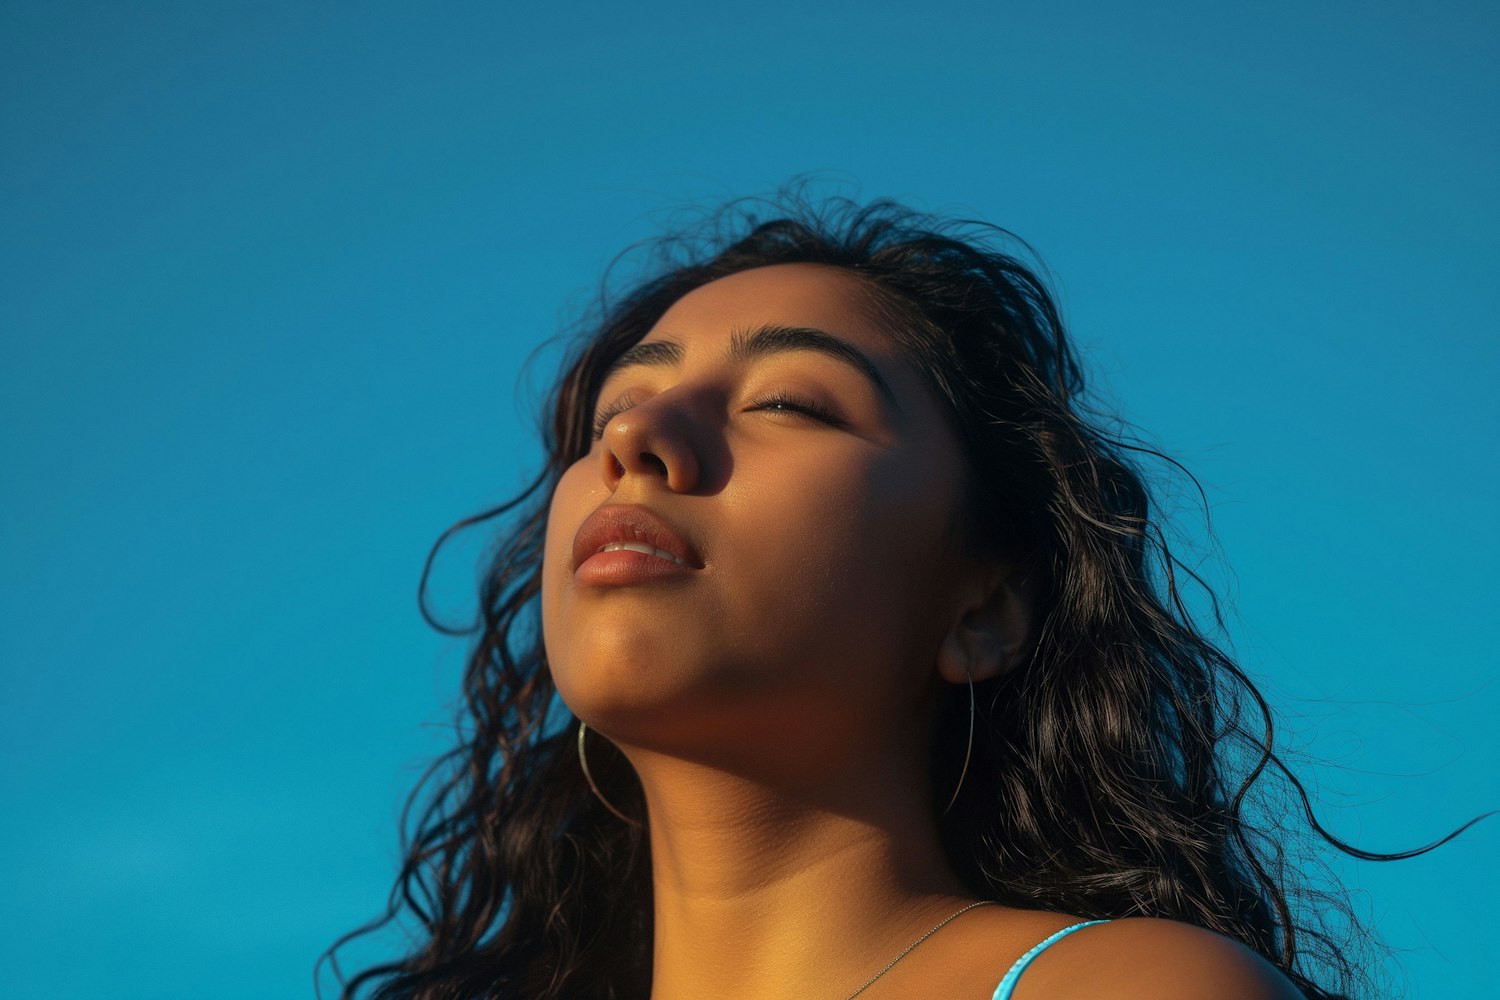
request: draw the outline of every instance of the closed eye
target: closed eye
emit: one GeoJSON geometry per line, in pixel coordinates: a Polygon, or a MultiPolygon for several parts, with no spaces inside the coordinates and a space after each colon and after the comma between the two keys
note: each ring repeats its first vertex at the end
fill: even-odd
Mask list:
{"type": "MultiPolygon", "coordinates": [[[[831,409],[820,403],[783,392],[778,392],[753,400],[748,406],[748,410],[799,414],[837,428],[847,426],[847,422],[831,409]]],[[[611,420],[636,405],[636,400],[628,394],[599,410],[594,417],[592,432],[594,440],[601,440],[611,420]]]]}
{"type": "Polygon", "coordinates": [[[635,399],[628,394],[621,397],[614,402],[600,409],[595,416],[593,426],[593,438],[597,440],[601,439],[608,424],[614,417],[636,405],[635,399]]]}
{"type": "Polygon", "coordinates": [[[844,427],[847,423],[829,408],[818,402],[779,392],[768,396],[757,399],[750,404],[750,409],[764,411],[797,413],[836,427],[844,427]]]}

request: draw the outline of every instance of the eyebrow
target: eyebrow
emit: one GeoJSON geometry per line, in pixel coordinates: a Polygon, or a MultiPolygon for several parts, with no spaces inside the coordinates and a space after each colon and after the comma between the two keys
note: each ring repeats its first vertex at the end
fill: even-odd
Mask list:
{"type": "MultiPolygon", "coordinates": [[[[866,378],[895,409],[901,409],[892,390],[869,357],[845,341],[825,331],[816,328],[763,325],[753,330],[732,332],[727,356],[731,361],[744,362],[780,354],[801,351],[812,351],[834,358],[853,368],[866,378]]],[[[625,368],[635,366],[655,367],[680,365],[684,355],[683,347],[675,341],[663,340],[636,344],[621,355],[604,375],[606,379],[625,368]]]]}

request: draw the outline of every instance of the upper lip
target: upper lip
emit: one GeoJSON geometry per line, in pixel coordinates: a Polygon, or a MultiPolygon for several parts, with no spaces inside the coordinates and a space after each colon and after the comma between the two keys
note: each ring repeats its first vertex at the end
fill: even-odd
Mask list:
{"type": "Polygon", "coordinates": [[[684,565],[694,568],[702,568],[702,563],[693,547],[664,520],[648,508],[631,504],[607,504],[597,509],[585,519],[576,533],[573,546],[573,564],[575,570],[586,560],[611,543],[632,541],[641,542],[670,553],[684,565]]]}

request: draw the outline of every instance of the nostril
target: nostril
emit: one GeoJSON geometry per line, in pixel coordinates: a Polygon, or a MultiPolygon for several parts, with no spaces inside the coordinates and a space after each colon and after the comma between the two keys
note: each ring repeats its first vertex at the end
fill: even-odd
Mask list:
{"type": "Polygon", "coordinates": [[[648,452],[644,452],[639,456],[642,464],[649,467],[654,471],[664,477],[668,476],[668,470],[664,462],[657,456],[648,452]]]}

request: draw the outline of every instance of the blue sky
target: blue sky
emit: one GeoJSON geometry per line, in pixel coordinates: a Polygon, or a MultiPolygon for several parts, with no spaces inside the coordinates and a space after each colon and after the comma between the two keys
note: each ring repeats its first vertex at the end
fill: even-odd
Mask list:
{"type": "MultiPolygon", "coordinates": [[[[379,910],[393,872],[395,811],[423,761],[442,745],[463,647],[424,628],[412,597],[426,547],[448,523],[509,495],[536,459],[523,360],[579,312],[615,252],[662,229],[681,205],[707,205],[812,172],[830,188],[1004,224],[1039,250],[1105,399],[1202,478],[1210,499],[1237,650],[1274,700],[1313,779],[1331,827],[1372,850],[1420,844],[1497,802],[1496,518],[1500,289],[1500,8],[1493,3],[1023,4],[631,5],[160,3],[0,3],[0,597],[0,783],[10,820],[1,827],[6,994],[18,997],[256,998],[309,995],[313,959],[332,938],[379,910]]],[[[1399,955],[1414,998],[1481,996],[1497,842],[1493,821],[1425,859],[1341,868],[1399,955]]],[[[439,594],[461,609],[479,542],[439,562],[439,594]]],[[[556,350],[541,353],[529,385],[545,384],[556,350]]],[[[1181,530],[1203,537],[1189,507],[1181,530]]]]}

